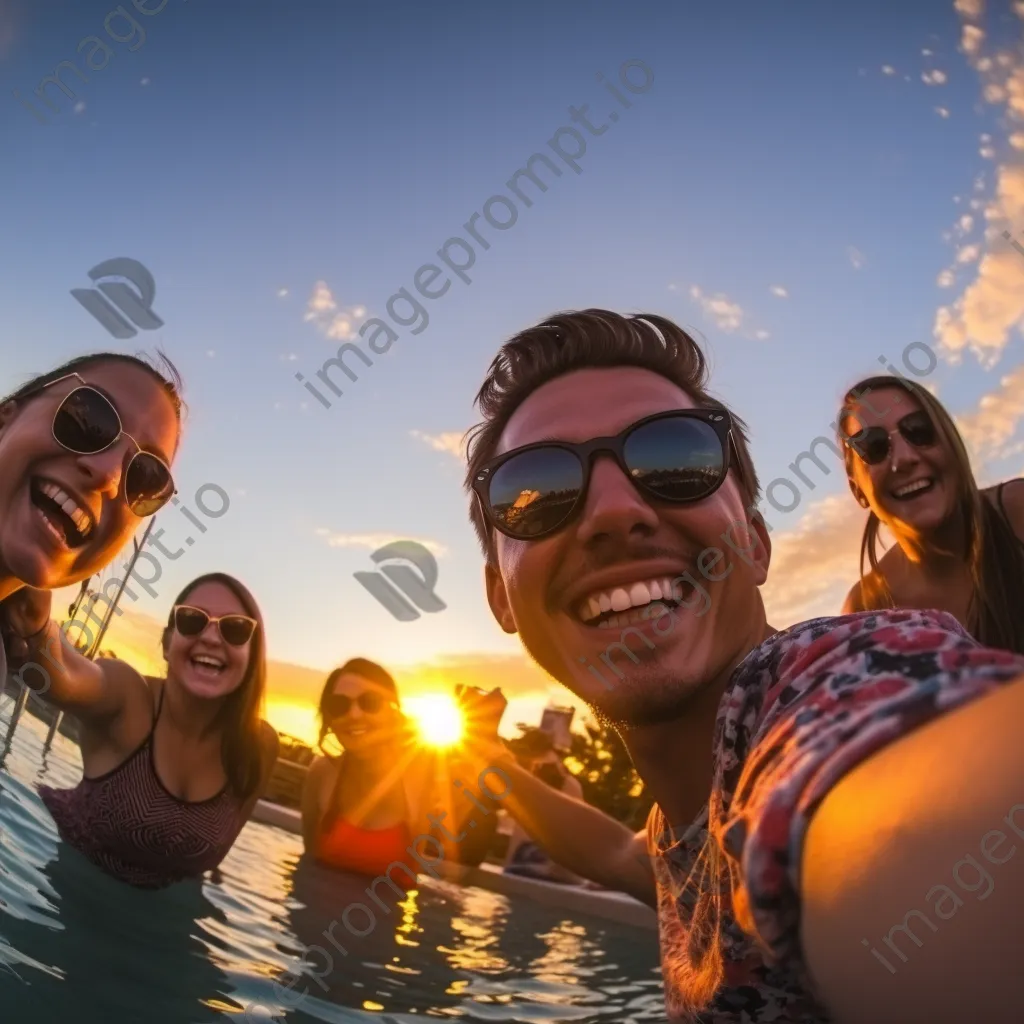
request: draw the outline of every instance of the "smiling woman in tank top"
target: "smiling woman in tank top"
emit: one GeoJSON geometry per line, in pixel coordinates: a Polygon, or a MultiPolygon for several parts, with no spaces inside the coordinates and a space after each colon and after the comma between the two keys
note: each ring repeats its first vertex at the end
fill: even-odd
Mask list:
{"type": "Polygon", "coordinates": [[[192,581],[176,599],[161,639],[167,667],[165,679],[146,678],[122,660],[105,658],[92,661],[75,652],[49,617],[49,592],[24,591],[17,613],[27,636],[39,620],[49,623],[30,640],[30,658],[49,666],[47,701],[79,718],[84,779],[70,791],[40,787],[40,795],[56,822],[61,838],[114,878],[140,888],[160,888],[214,870],[226,856],[249,817],[277,758],[278,734],[260,717],[266,682],[264,626],[257,605],[248,590],[231,576],[214,572],[192,581]]]}
{"type": "Polygon", "coordinates": [[[1024,480],[1018,479],[981,490],[976,482],[965,444],[951,416],[932,394],[914,381],[883,376],[865,379],[847,392],[838,420],[850,486],[856,500],[869,512],[861,549],[861,577],[848,594],[844,613],[889,608],[940,609],[952,613],[983,645],[1024,653],[1024,480]],[[897,542],[879,557],[876,550],[880,527],[884,525],[897,542]]]}

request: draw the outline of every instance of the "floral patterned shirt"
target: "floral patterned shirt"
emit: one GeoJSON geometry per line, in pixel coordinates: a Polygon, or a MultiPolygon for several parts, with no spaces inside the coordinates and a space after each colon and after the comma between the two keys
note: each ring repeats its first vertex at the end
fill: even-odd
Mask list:
{"type": "Polygon", "coordinates": [[[803,966],[799,934],[801,853],[810,817],[829,791],[851,770],[880,749],[942,713],[1024,675],[1024,656],[980,647],[949,613],[912,610],[887,610],[811,620],[770,636],[736,668],[719,706],[714,743],[714,779],[709,802],[691,825],[673,830],[655,806],[647,828],[657,883],[663,974],[669,1019],[697,1024],[822,1024],[831,1018],[816,998],[803,966]]]}

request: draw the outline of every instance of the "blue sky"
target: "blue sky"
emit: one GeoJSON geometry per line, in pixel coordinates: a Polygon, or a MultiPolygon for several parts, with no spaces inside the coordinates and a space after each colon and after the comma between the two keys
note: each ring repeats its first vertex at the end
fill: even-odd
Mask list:
{"type": "MultiPolygon", "coordinates": [[[[191,412],[176,473],[185,503],[207,481],[226,489],[232,504],[134,607],[161,618],[180,584],[208,569],[236,572],[262,601],[274,658],[320,669],[358,653],[393,664],[519,650],[490,620],[453,437],[475,422],[470,402],[501,340],[555,310],[591,306],[660,312],[701,333],[712,359],[715,391],[751,423],[755,459],[767,484],[828,427],[844,387],[919,340],[933,346],[941,361],[929,379],[964,425],[986,480],[1022,471],[1024,260],[998,234],[1024,230],[1024,90],[1020,18],[1011,4],[931,2],[663,4],[525,0],[511,7],[485,3],[255,3],[172,0],[150,17],[126,5],[147,35],[115,16],[110,40],[102,28],[112,3],[0,0],[5,272],[0,282],[4,327],[0,388],[89,349],[163,347],[183,372],[191,412]],[[386,303],[495,194],[510,194],[505,182],[583,106],[605,133],[588,139],[578,174],[566,167],[505,232],[489,228],[469,276],[428,305],[430,324],[416,336],[407,329],[325,409],[293,377],[311,377],[364,316],[387,316],[386,303]],[[443,613],[397,623],[352,579],[378,542],[407,537],[428,541],[438,552],[443,613]],[[114,341],[69,295],[97,262],[117,256],[137,258],[154,273],[162,329],[114,341]],[[20,103],[61,60],[73,60],[89,80],[64,75],[76,98],[48,90],[59,110],[40,123],[20,103]],[[651,68],[654,83],[625,110],[596,77],[618,83],[620,65],[634,59],[651,68]],[[77,45],[98,33],[115,53],[101,71],[88,71],[77,45]]],[[[779,558],[767,596],[777,622],[834,610],[855,575],[859,513],[835,470],[788,515],[771,515],[779,558]]],[[[169,542],[183,542],[190,524],[173,509],[159,516],[169,542]]]]}

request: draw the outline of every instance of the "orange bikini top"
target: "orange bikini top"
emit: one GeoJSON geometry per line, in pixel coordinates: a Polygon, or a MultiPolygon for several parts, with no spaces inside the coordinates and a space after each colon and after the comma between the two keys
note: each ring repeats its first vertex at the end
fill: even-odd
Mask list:
{"type": "Polygon", "coordinates": [[[408,871],[393,870],[388,876],[407,891],[416,888],[416,874],[420,866],[409,851],[412,837],[405,823],[383,829],[364,829],[352,824],[343,818],[335,818],[333,822],[326,824],[319,837],[316,847],[316,859],[325,865],[340,871],[376,878],[387,875],[389,866],[397,862],[407,865],[408,871]]]}

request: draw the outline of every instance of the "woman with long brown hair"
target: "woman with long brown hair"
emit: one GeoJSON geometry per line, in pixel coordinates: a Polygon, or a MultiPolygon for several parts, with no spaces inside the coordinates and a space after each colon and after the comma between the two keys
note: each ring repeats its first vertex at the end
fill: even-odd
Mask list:
{"type": "Polygon", "coordinates": [[[415,888],[418,865],[414,852],[418,837],[429,836],[448,860],[477,866],[485,857],[496,830],[496,814],[485,815],[469,829],[463,827],[475,806],[458,792],[463,785],[451,774],[457,755],[425,749],[402,711],[396,681],[381,665],[364,658],[353,658],[328,675],[319,702],[321,756],[310,766],[301,802],[305,851],[319,864],[350,874],[369,876],[389,875],[389,867],[399,864],[406,869],[398,884],[415,888]]]}
{"type": "Polygon", "coordinates": [[[885,608],[936,608],[952,613],[969,632],[984,645],[1024,653],[1024,478],[980,490],[973,473],[965,444],[949,413],[925,387],[906,378],[879,376],[862,380],[847,392],[837,421],[851,492],[869,514],[861,545],[861,577],[848,594],[844,613],[885,608]],[[879,533],[884,525],[896,542],[878,557],[879,533]]]}
{"type": "Polygon", "coordinates": [[[13,611],[29,641],[29,656],[48,667],[48,702],[78,717],[84,778],[69,791],[40,787],[40,795],[54,819],[62,839],[110,875],[137,888],[159,888],[212,871],[224,859],[248,819],[276,761],[279,737],[261,715],[266,685],[266,642],[261,614],[251,593],[234,576],[210,572],[190,582],[175,599],[160,641],[167,665],[165,679],[146,677],[119,658],[88,659],[74,650],[50,616],[50,592],[27,589],[18,593],[13,611]]]}
{"type": "MultiPolygon", "coordinates": [[[[25,587],[49,590],[80,582],[107,567],[121,551],[144,520],[159,510],[175,494],[171,467],[178,449],[182,419],[181,380],[173,364],[161,355],[162,366],[122,353],[97,352],[75,358],[20,385],[0,401],[0,603],[25,587]]],[[[0,604],[0,681],[6,676],[5,646],[18,658],[25,641],[6,614],[11,604],[0,604]]]]}

